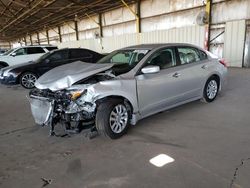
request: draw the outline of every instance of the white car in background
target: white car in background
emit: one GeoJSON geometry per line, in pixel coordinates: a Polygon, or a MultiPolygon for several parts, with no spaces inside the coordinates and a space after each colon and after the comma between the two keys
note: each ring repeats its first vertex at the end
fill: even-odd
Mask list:
{"type": "Polygon", "coordinates": [[[24,46],[12,49],[6,52],[0,56],[0,69],[4,67],[16,65],[31,61],[33,61],[37,59],[45,53],[58,48],[56,46],[46,45],[37,45],[35,46],[24,46]]]}

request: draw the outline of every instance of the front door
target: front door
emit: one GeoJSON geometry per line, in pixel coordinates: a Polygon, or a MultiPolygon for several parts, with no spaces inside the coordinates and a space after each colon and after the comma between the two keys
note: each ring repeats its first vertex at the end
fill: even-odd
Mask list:
{"type": "Polygon", "coordinates": [[[168,104],[170,106],[178,102],[179,98],[179,94],[182,93],[182,88],[179,83],[180,83],[180,73],[177,71],[175,50],[174,48],[165,48],[158,51],[154,53],[146,62],[143,67],[151,65],[159,66],[160,70],[158,73],[146,74],[141,73],[136,76],[138,96],[139,107],[141,115],[144,117],[155,113],[165,109],[168,104]]]}

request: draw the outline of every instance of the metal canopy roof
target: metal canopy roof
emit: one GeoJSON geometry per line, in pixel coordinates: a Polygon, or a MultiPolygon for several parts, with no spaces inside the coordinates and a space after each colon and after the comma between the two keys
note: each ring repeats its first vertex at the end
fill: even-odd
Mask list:
{"type": "MultiPolygon", "coordinates": [[[[86,14],[92,15],[100,13],[123,6],[124,6],[121,0],[0,0],[0,40],[11,40],[23,37],[27,34],[31,34],[35,32],[40,31],[44,29],[61,25],[64,21],[72,21],[86,16],[86,14]]],[[[129,4],[135,2],[134,0],[125,0],[125,2],[129,4]]]]}

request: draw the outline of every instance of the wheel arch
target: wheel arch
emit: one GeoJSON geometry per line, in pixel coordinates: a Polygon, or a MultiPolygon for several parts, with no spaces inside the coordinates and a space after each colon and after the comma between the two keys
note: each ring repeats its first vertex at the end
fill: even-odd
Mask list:
{"type": "Polygon", "coordinates": [[[219,87],[220,89],[221,85],[221,76],[220,78],[219,74],[215,73],[211,74],[207,79],[208,80],[213,77],[218,81],[219,87]]]}
{"type": "Polygon", "coordinates": [[[26,73],[31,73],[37,76],[38,79],[38,75],[32,71],[28,70],[24,70],[26,71],[23,71],[18,75],[17,80],[19,84],[21,83],[20,80],[22,75],[24,75],[26,73]]]}
{"type": "Polygon", "coordinates": [[[124,101],[125,105],[129,105],[130,111],[131,109],[131,115],[134,111],[134,108],[130,100],[127,98],[121,95],[108,95],[110,96],[106,96],[97,100],[96,99],[97,109],[99,104],[108,100],[115,99],[119,99],[124,101]]]}
{"type": "Polygon", "coordinates": [[[5,61],[0,61],[0,65],[3,65],[5,67],[9,66],[8,63],[4,62],[5,61]]]}

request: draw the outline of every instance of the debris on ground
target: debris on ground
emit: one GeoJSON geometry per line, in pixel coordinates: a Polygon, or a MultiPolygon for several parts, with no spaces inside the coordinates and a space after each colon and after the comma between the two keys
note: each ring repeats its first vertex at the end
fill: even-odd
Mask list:
{"type": "Polygon", "coordinates": [[[43,182],[43,183],[42,187],[46,187],[48,185],[52,183],[52,179],[41,178],[41,179],[43,182]]]}

